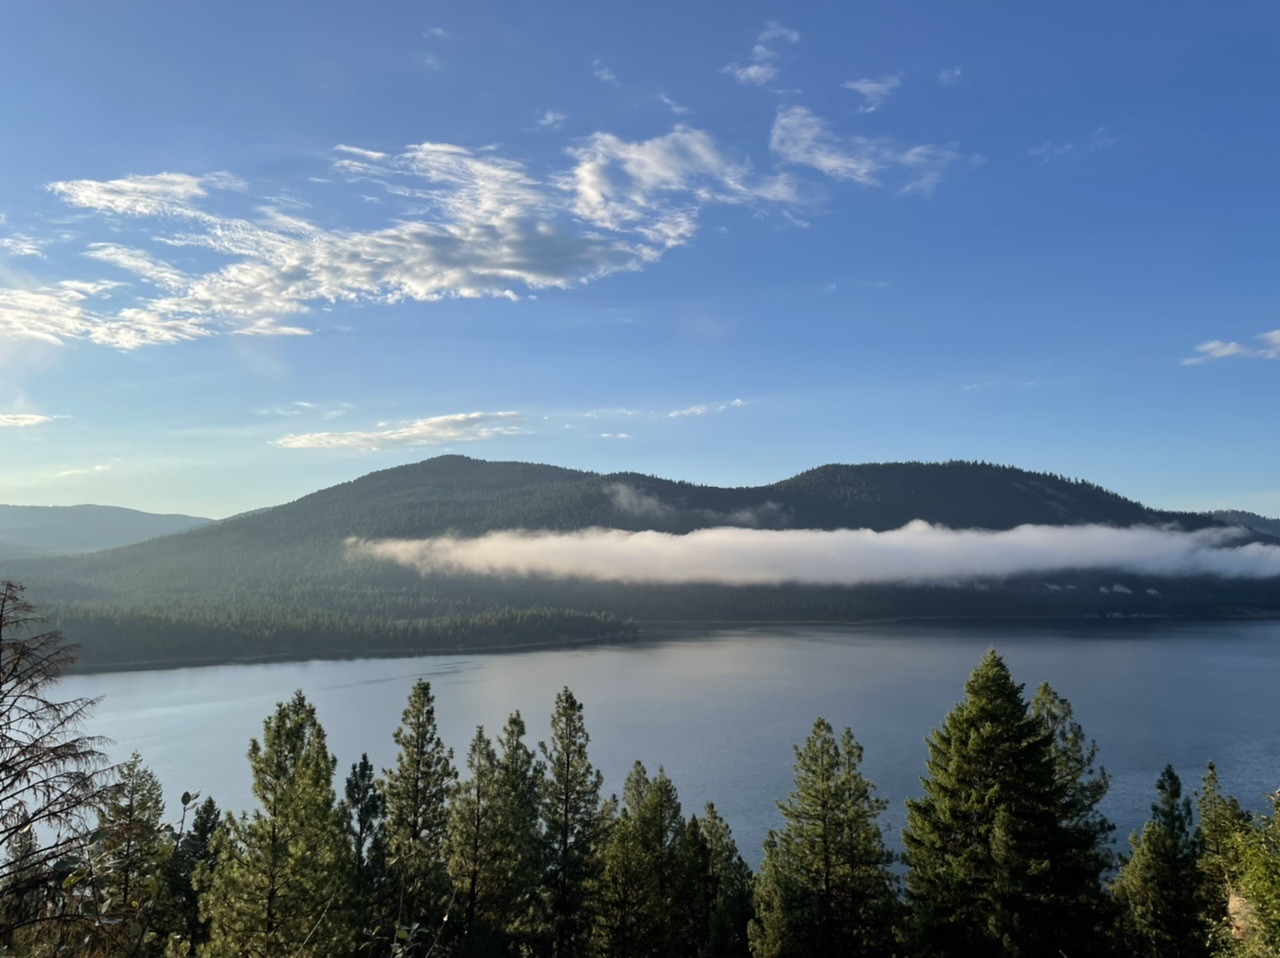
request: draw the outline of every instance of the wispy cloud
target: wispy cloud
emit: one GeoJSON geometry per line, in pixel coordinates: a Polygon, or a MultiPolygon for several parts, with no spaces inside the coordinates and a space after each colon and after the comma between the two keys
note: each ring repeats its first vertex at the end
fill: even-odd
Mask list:
{"type": "Polygon", "coordinates": [[[333,174],[367,196],[372,185],[386,200],[387,225],[366,231],[319,225],[292,208],[260,206],[248,217],[211,212],[246,191],[245,184],[229,174],[193,175],[168,173],[104,181],[80,180],[55,183],[49,188],[67,204],[101,217],[114,233],[140,220],[158,248],[197,250],[221,259],[225,265],[197,272],[119,239],[89,243],[84,255],[132,279],[76,278],[30,288],[0,288],[0,334],[56,342],[83,338],[124,349],[186,340],[227,331],[248,335],[303,336],[310,331],[306,317],[318,306],[486,297],[513,299],[546,288],[569,288],[621,271],[639,270],[695,235],[701,210],[712,204],[763,206],[795,202],[791,181],[785,176],[757,176],[745,161],[732,159],[706,131],[679,126],[667,135],[637,142],[598,132],[567,151],[568,165],[540,177],[522,162],[449,144],[422,143],[395,154],[344,144],[334,150],[333,174]]]}
{"type": "Polygon", "coordinates": [[[52,478],[64,478],[76,476],[95,474],[111,470],[111,465],[98,464],[90,467],[68,469],[54,474],[52,478]]]}
{"type": "Polygon", "coordinates": [[[599,60],[594,60],[592,65],[593,67],[593,76],[603,82],[616,86],[620,86],[620,82],[612,70],[606,66],[599,60]]]}
{"type": "Polygon", "coordinates": [[[563,125],[564,121],[568,118],[566,114],[548,110],[540,115],[537,121],[537,125],[542,129],[559,130],[563,125]]]}
{"type": "Polygon", "coordinates": [[[1219,359],[1234,357],[1272,359],[1280,359],[1280,329],[1260,334],[1256,337],[1263,344],[1259,346],[1247,346],[1234,341],[1228,342],[1217,340],[1207,341],[1196,346],[1195,351],[1198,355],[1183,360],[1182,365],[1195,365],[1219,359]]]}
{"type": "Polygon", "coordinates": [[[1280,577],[1280,547],[1254,543],[1234,547],[1243,531],[1218,528],[1189,532],[1147,527],[1074,526],[1070,527],[1023,526],[1007,531],[953,530],[915,521],[895,531],[847,530],[828,531],[709,528],[682,535],[594,528],[569,534],[515,531],[499,532],[472,539],[445,537],[415,541],[347,541],[350,554],[398,563],[425,573],[457,572],[494,575],[534,575],[616,581],[769,585],[790,582],[841,585],[898,582],[956,581],[1078,569],[1114,569],[1154,575],[1210,575],[1247,578],[1280,577]]]}
{"type": "Polygon", "coordinates": [[[381,424],[373,430],[346,432],[319,432],[287,435],[271,443],[282,448],[352,449],[375,451],[388,448],[428,446],[456,442],[473,441],[520,433],[524,416],[516,411],[493,412],[477,412],[438,416],[394,424],[381,424]]]}
{"type": "Polygon", "coordinates": [[[28,256],[40,258],[46,257],[43,251],[49,244],[49,240],[38,240],[24,234],[17,233],[4,237],[0,237],[0,251],[15,256],[28,256]]]}
{"type": "Polygon", "coordinates": [[[731,401],[708,404],[700,404],[671,411],[667,414],[668,418],[678,418],[707,415],[709,413],[721,413],[733,409],[743,408],[750,403],[741,399],[735,399],[731,401]]]}
{"type": "Polygon", "coordinates": [[[961,67],[958,66],[950,68],[945,68],[938,73],[938,81],[943,85],[955,85],[960,83],[963,71],[961,67]]]}
{"type": "Polygon", "coordinates": [[[1108,131],[1106,127],[1099,126],[1091,134],[1083,140],[1058,143],[1050,140],[1028,150],[1028,155],[1039,160],[1042,166],[1057,160],[1073,159],[1086,154],[1099,152],[1110,148],[1120,142],[1122,138],[1108,131]]]}
{"type": "Polygon", "coordinates": [[[54,417],[36,414],[0,413],[0,428],[26,428],[44,424],[52,421],[54,417]]]}
{"type": "Polygon", "coordinates": [[[601,433],[599,437],[607,439],[613,439],[626,440],[632,437],[626,433],[601,433]]]}
{"type": "Polygon", "coordinates": [[[901,86],[901,78],[896,74],[878,79],[864,78],[844,82],[842,86],[858,93],[865,99],[863,105],[859,108],[859,112],[867,113],[876,111],[891,94],[901,86]]]}
{"type": "Polygon", "coordinates": [[[742,84],[761,86],[777,78],[779,71],[777,64],[779,57],[779,47],[785,44],[797,44],[800,40],[800,34],[796,31],[785,27],[771,20],[759,35],[747,63],[742,65],[732,62],[723,67],[721,72],[726,73],[742,84]]]}
{"type": "Polygon", "coordinates": [[[671,111],[674,115],[681,116],[688,115],[691,111],[689,107],[677,103],[665,94],[660,94],[657,99],[671,111]]]}
{"type": "Polygon", "coordinates": [[[784,161],[816,169],[834,178],[849,180],[868,186],[884,186],[891,177],[898,182],[900,192],[927,195],[939,184],[944,170],[960,157],[952,147],[931,144],[903,147],[886,137],[840,136],[833,131],[829,123],[802,106],[788,106],[778,111],[771,133],[770,148],[784,161]]]}

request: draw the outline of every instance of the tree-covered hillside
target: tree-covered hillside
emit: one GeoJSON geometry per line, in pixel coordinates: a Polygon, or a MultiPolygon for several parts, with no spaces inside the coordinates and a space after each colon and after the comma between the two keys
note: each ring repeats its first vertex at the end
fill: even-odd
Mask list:
{"type": "MultiPolygon", "coordinates": [[[[888,585],[852,587],[648,585],[561,579],[430,574],[351,555],[346,539],[413,539],[450,535],[467,538],[504,529],[568,531],[597,527],[677,533],[722,526],[770,529],[896,529],[917,518],[949,528],[1006,530],[1022,525],[1170,526],[1189,531],[1217,524],[1210,515],[1156,511],[1085,481],[976,462],[827,465],[766,486],[721,489],[630,473],[606,475],[536,464],[489,462],[458,456],[441,457],[370,474],[287,503],[165,537],[94,555],[31,559],[5,563],[3,574],[25,581],[40,602],[77,627],[88,661],[185,661],[277,655],[330,655],[376,649],[456,648],[471,641],[406,640],[406,630],[436,619],[487,616],[506,610],[556,609],[642,620],[698,619],[841,620],[912,616],[1240,615],[1280,608],[1275,584],[1211,579],[1167,581],[1131,576],[1120,591],[1112,574],[1058,576],[1053,588],[1033,576],[973,586],[888,585]]],[[[543,623],[537,631],[495,636],[490,625],[476,626],[476,645],[526,644],[556,633],[543,623]]],[[[566,619],[560,638],[582,638],[583,619],[566,619]]]]}

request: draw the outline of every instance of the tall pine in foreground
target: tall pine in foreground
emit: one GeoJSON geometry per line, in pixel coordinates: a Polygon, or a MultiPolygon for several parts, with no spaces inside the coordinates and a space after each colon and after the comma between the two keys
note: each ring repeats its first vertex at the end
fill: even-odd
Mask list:
{"type": "Polygon", "coordinates": [[[872,956],[891,955],[897,906],[893,879],[888,869],[894,858],[886,848],[879,818],[888,803],[874,795],[874,786],[859,771],[863,751],[848,728],[837,741],[831,725],[819,717],[803,747],[795,748],[795,787],[788,801],[778,803],[786,823],[780,832],[770,831],[764,846],[764,856],[755,886],[755,918],[750,927],[750,945],[753,958],[807,958],[819,955],[872,956]]]}
{"type": "Polygon", "coordinates": [[[1202,912],[1201,873],[1199,867],[1199,835],[1194,826],[1190,798],[1183,797],[1181,782],[1171,766],[1166,766],[1157,783],[1157,800],[1152,806],[1152,818],[1146,822],[1140,834],[1129,836],[1131,853],[1123,862],[1113,885],[1114,896],[1121,910],[1122,934],[1126,952],[1136,958],[1200,958],[1207,955],[1208,929],[1202,912]]]}
{"type": "Polygon", "coordinates": [[[1001,658],[991,649],[966,682],[964,698],[929,737],[923,798],[909,801],[903,839],[908,867],[907,886],[913,944],[921,955],[994,958],[1064,954],[1073,958],[1097,953],[1106,941],[1101,877],[1108,859],[1102,837],[1110,828],[1095,812],[1105,787],[1093,785],[1091,746],[1086,745],[1064,701],[1045,691],[1038,714],[1032,710],[1001,658]]]}
{"type": "Polygon", "coordinates": [[[567,687],[558,693],[552,717],[550,742],[539,743],[547,769],[542,798],[543,827],[546,840],[548,870],[544,888],[549,954],[554,958],[574,958],[589,954],[596,907],[594,888],[600,870],[603,821],[600,804],[601,774],[592,765],[588,756],[589,735],[586,730],[582,705],[567,687]]]}
{"type": "Polygon", "coordinates": [[[457,779],[452,750],[446,748],[438,733],[434,699],[428,681],[418,680],[412,689],[400,725],[392,737],[399,750],[395,767],[385,771],[381,789],[386,801],[385,831],[392,901],[390,909],[396,924],[408,934],[406,950],[409,955],[426,954],[441,935],[451,901],[451,886],[447,869],[448,802],[457,779]]]}
{"type": "Polygon", "coordinates": [[[215,958],[325,958],[346,953],[354,943],[348,912],[350,904],[350,854],[343,817],[336,803],[333,782],[336,760],[330,753],[313,707],[300,690],[265,722],[262,742],[252,740],[249,752],[254,794],[261,806],[250,815],[229,816],[213,838],[212,856],[216,861],[203,902],[203,915],[209,922],[210,939],[202,954],[215,958]]]}

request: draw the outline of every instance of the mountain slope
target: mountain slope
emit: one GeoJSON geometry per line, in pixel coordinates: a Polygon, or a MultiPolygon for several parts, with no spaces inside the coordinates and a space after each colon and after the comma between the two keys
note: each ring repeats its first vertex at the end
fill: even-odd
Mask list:
{"type": "Polygon", "coordinates": [[[1086,482],[1004,466],[968,462],[827,465],[759,487],[715,488],[632,473],[605,475],[551,466],[445,457],[376,472],[284,504],[157,539],[91,555],[31,559],[5,563],[0,575],[26,580],[37,603],[60,605],[60,621],[93,658],[127,657],[185,661],[239,659],[268,654],[300,657],[385,649],[463,648],[548,641],[548,637],[625,633],[624,619],[717,619],[842,620],[903,616],[1240,615],[1280,609],[1280,592],[1271,581],[1167,580],[1127,576],[1120,591],[1113,573],[1056,575],[1051,586],[1032,576],[961,588],[936,585],[730,587],[447,575],[420,576],[406,567],[351,557],[344,540],[480,535],[501,529],[568,531],[596,527],[673,532],[728,525],[772,529],[896,529],[917,518],[952,528],[1008,529],[1021,525],[1175,526],[1189,531],[1219,524],[1211,515],[1157,511],[1086,482]]]}
{"type": "Polygon", "coordinates": [[[116,548],[158,537],[186,531],[210,523],[209,519],[184,515],[156,514],[118,507],[94,505],[60,506],[26,506],[0,505],[0,559],[28,556],[84,553],[116,548]]]}

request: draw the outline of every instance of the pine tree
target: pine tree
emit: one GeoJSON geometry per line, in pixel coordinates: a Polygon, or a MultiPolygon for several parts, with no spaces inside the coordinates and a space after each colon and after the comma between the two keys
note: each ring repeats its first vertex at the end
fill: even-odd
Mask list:
{"type": "Polygon", "coordinates": [[[449,874],[454,884],[455,912],[457,918],[449,931],[458,938],[454,953],[469,958],[500,954],[501,916],[496,914],[494,898],[497,874],[509,847],[499,809],[498,756],[482,727],[478,727],[468,751],[467,762],[469,776],[455,788],[448,822],[449,874]]]}
{"type": "Polygon", "coordinates": [[[788,801],[778,803],[786,823],[781,831],[769,831],[755,890],[756,918],[750,926],[751,953],[757,958],[802,958],[813,955],[873,956],[891,954],[896,908],[894,881],[888,869],[894,858],[885,846],[879,818],[888,803],[874,796],[874,786],[859,771],[863,750],[847,728],[838,743],[831,725],[820,717],[802,748],[795,748],[795,787],[788,801]]]}
{"type": "Polygon", "coordinates": [[[161,825],[164,812],[163,790],[157,775],[144,765],[136,751],[119,769],[118,786],[99,814],[98,829],[101,834],[101,867],[94,879],[94,894],[104,905],[98,909],[98,945],[110,953],[125,955],[157,954],[162,948],[166,912],[171,911],[166,878],[174,848],[172,833],[161,825]]]}
{"type": "Polygon", "coordinates": [[[508,718],[499,741],[500,756],[497,768],[497,798],[500,833],[508,843],[508,848],[500,857],[492,885],[495,920],[503,928],[503,953],[513,956],[526,954],[533,949],[543,923],[543,888],[547,867],[547,848],[542,831],[541,806],[545,777],[545,766],[525,742],[526,726],[518,710],[508,718]]]}
{"type": "Polygon", "coordinates": [[[591,932],[595,919],[595,904],[591,891],[600,869],[600,837],[602,822],[600,799],[602,776],[591,764],[588,757],[589,736],[586,730],[582,706],[567,687],[558,694],[551,719],[551,742],[539,744],[548,769],[542,801],[544,832],[547,843],[548,867],[545,890],[550,955],[554,958],[576,958],[589,953],[591,932]]]}
{"type": "Polygon", "coordinates": [[[916,948],[927,956],[1024,956],[1065,954],[1077,958],[1103,946],[1101,874],[1108,857],[1100,844],[1109,827],[1095,812],[1104,789],[1091,774],[1092,746],[1086,746],[1065,702],[1047,690],[1034,714],[999,656],[991,649],[966,682],[966,696],[929,737],[925,797],[907,802],[907,827],[903,834],[908,866],[907,889],[916,948]]]}
{"type": "Polygon", "coordinates": [[[376,780],[374,767],[366,754],[362,754],[359,762],[352,765],[344,786],[344,799],[342,804],[351,852],[352,884],[354,903],[352,917],[361,944],[371,948],[389,939],[391,930],[382,927],[386,903],[387,873],[385,834],[386,803],[376,780]]]}
{"type": "Polygon", "coordinates": [[[1158,799],[1152,806],[1152,818],[1146,822],[1140,835],[1129,836],[1131,855],[1123,861],[1113,885],[1115,898],[1122,911],[1122,936],[1127,953],[1138,958],[1200,958],[1207,955],[1208,930],[1203,919],[1198,830],[1194,828],[1190,798],[1183,797],[1181,782],[1171,766],[1166,766],[1156,785],[1158,799]]]}
{"type": "MultiPolygon", "coordinates": [[[[208,922],[200,918],[200,897],[214,863],[212,848],[215,834],[221,826],[221,815],[214,798],[208,797],[196,808],[190,828],[181,835],[175,848],[170,873],[170,887],[176,913],[175,932],[181,940],[187,942],[194,949],[208,941],[208,922]]],[[[184,811],[190,805],[191,796],[184,796],[184,811]]]]}
{"type": "Polygon", "coordinates": [[[600,932],[606,954],[620,958],[641,958],[682,955],[690,902],[681,899],[681,894],[688,892],[686,858],[700,850],[697,841],[701,836],[690,836],[694,844],[686,844],[685,825],[674,785],[662,770],[651,780],[641,762],[636,762],[624,785],[623,805],[603,851],[602,864],[600,932]]]}
{"type": "Polygon", "coordinates": [[[410,955],[425,953],[441,935],[450,907],[451,885],[447,869],[448,801],[457,779],[452,750],[445,747],[438,733],[434,701],[429,682],[419,679],[412,688],[401,724],[392,737],[399,750],[395,768],[385,769],[382,790],[386,800],[386,842],[396,924],[407,937],[404,949],[410,955]]]}
{"type": "Polygon", "coordinates": [[[228,816],[213,840],[212,853],[216,860],[203,903],[203,916],[210,922],[210,940],[204,953],[212,958],[317,958],[342,954],[351,947],[354,938],[348,915],[350,900],[350,857],[342,817],[335,801],[333,782],[336,760],[329,752],[314,710],[300,691],[265,721],[263,741],[252,740],[249,751],[254,794],[261,806],[250,815],[228,816]]]}
{"type": "Polygon", "coordinates": [[[1240,872],[1239,837],[1251,827],[1250,817],[1235,798],[1221,795],[1215,766],[1209,762],[1197,800],[1200,823],[1200,852],[1198,862],[1203,899],[1201,910],[1203,920],[1208,929],[1213,953],[1227,953],[1235,940],[1232,906],[1238,899],[1233,893],[1240,872]]]}
{"type": "Polygon", "coordinates": [[[699,824],[700,834],[708,849],[707,895],[709,906],[705,956],[709,958],[746,958],[749,954],[747,930],[754,913],[751,896],[752,872],[739,852],[730,829],[713,804],[708,803],[699,824]]]}

